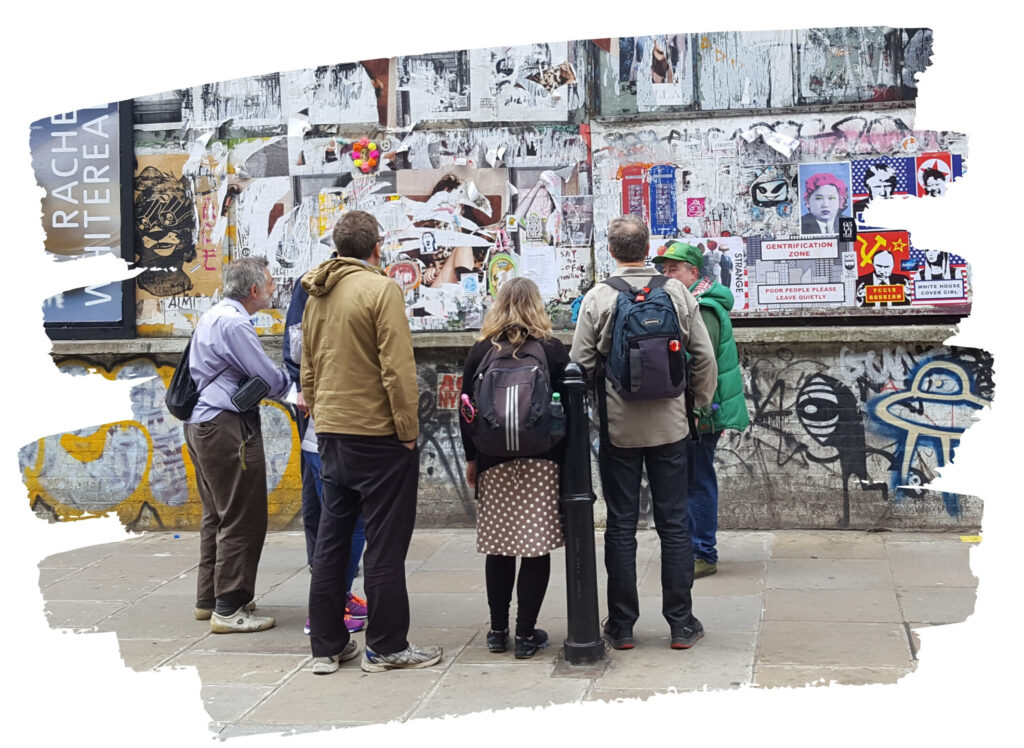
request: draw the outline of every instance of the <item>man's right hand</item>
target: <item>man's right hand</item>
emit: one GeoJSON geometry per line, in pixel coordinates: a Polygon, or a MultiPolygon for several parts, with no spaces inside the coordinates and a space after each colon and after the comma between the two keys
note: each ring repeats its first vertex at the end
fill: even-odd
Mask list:
{"type": "Polygon", "coordinates": [[[299,391],[296,396],[296,404],[299,410],[304,414],[308,415],[308,407],[305,400],[303,393],[299,391]]]}
{"type": "Polygon", "coordinates": [[[400,443],[408,449],[411,450],[415,449],[417,443],[415,439],[411,441],[404,441],[400,443]]]}

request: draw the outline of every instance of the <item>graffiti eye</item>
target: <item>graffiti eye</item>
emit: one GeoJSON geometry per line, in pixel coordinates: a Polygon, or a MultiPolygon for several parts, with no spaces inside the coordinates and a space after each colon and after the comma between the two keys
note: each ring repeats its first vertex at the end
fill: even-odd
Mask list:
{"type": "Polygon", "coordinates": [[[808,415],[817,414],[818,410],[817,406],[810,404],[806,404],[803,409],[804,414],[808,415]]]}

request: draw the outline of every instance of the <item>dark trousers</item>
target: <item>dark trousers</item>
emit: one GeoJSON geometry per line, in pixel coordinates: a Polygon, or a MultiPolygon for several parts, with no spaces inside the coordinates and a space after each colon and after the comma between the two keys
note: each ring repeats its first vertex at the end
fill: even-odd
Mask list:
{"type": "Polygon", "coordinates": [[[485,575],[489,610],[492,630],[501,631],[508,628],[510,605],[514,586],[517,594],[517,614],[515,635],[529,638],[533,633],[550,578],[550,554],[534,557],[525,557],[521,559],[518,582],[516,578],[516,557],[487,554],[485,562],[485,575]]]}
{"type": "Polygon", "coordinates": [[[365,524],[364,585],[369,613],[366,631],[366,646],[377,654],[390,654],[406,649],[410,617],[405,575],[405,561],[415,522],[419,468],[419,449],[408,450],[394,435],[385,437],[319,434],[318,443],[322,465],[323,503],[314,552],[309,596],[310,638],[313,657],[333,656],[342,651],[349,640],[349,634],[344,624],[346,598],[345,577],[350,557],[352,536],[357,517],[361,513],[365,524]]]}
{"type": "Polygon", "coordinates": [[[268,515],[265,461],[259,410],[242,414],[224,410],[209,421],[184,424],[185,440],[195,471],[203,512],[200,528],[200,560],[198,569],[197,606],[230,613],[254,598],[257,569],[267,531],[268,515]]]}
{"type": "MultiPolygon", "coordinates": [[[[307,563],[311,568],[322,507],[322,496],[321,461],[318,453],[301,451],[302,490],[301,495],[302,513],[307,555],[307,563]]],[[[357,520],[353,534],[351,553],[345,581],[347,593],[351,591],[365,545],[365,528],[360,515],[357,520]]]]}
{"type": "Polygon", "coordinates": [[[599,465],[607,513],[605,537],[605,563],[607,574],[608,628],[615,633],[629,632],[639,616],[636,564],[637,539],[636,534],[639,517],[639,495],[643,468],[646,464],[652,497],[654,519],[661,546],[662,613],[671,626],[688,624],[692,614],[693,552],[687,512],[687,445],[685,439],[674,443],[642,448],[620,448],[602,440],[599,452],[599,465]]]}

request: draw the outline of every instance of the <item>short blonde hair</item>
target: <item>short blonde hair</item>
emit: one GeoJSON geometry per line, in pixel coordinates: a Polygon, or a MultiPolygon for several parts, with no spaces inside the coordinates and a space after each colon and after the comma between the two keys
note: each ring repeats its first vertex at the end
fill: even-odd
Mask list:
{"type": "Polygon", "coordinates": [[[490,339],[496,347],[502,337],[518,349],[529,338],[540,340],[549,339],[552,335],[552,327],[550,318],[545,308],[537,284],[526,277],[514,277],[501,284],[496,300],[486,314],[478,340],[490,339]]]}

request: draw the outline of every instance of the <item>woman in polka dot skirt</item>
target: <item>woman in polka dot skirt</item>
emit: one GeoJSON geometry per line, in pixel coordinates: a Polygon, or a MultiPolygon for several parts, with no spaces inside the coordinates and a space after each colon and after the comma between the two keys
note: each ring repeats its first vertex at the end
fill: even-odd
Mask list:
{"type": "MultiPolygon", "coordinates": [[[[548,634],[535,626],[550,577],[550,551],[564,544],[558,504],[559,467],[564,457],[564,441],[545,454],[527,458],[499,457],[478,452],[471,438],[464,418],[460,418],[468,484],[478,490],[477,551],[486,554],[485,572],[490,620],[487,642],[490,652],[505,652],[509,647],[509,611],[513,589],[517,591],[517,611],[515,633],[515,658],[527,659],[548,644],[548,634]],[[516,581],[516,556],[522,559],[516,581]]],[[[519,276],[503,283],[494,303],[485,317],[478,341],[468,352],[463,375],[463,394],[471,395],[472,382],[486,352],[500,340],[518,347],[530,338],[541,342],[553,382],[558,382],[569,359],[567,348],[552,335],[552,326],[535,282],[519,276]]]]}

